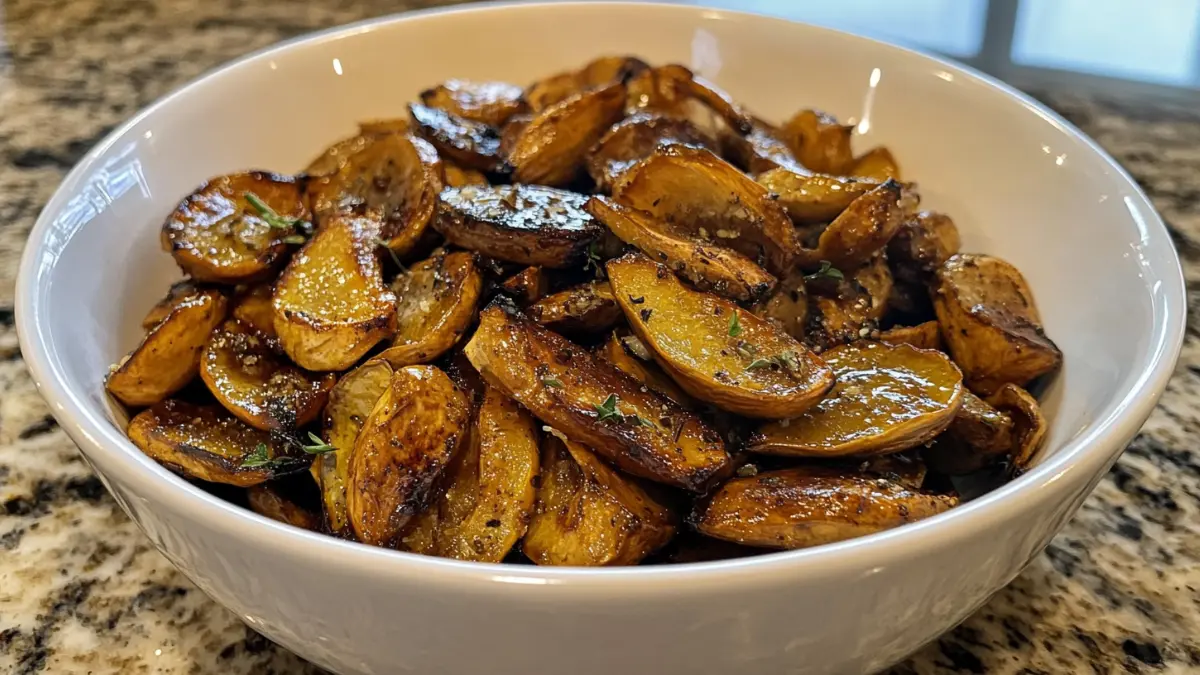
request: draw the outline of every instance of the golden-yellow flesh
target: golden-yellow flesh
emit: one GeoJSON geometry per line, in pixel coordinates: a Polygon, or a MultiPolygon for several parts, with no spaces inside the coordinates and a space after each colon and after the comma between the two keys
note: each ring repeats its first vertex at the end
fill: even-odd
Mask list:
{"type": "Polygon", "coordinates": [[[171,311],[181,304],[194,298],[202,290],[192,279],[185,279],[172,285],[165,297],[155,304],[142,320],[142,328],[147,331],[152,329],[168,316],[171,311]]]}
{"type": "Polygon", "coordinates": [[[417,104],[409,104],[409,111],[416,130],[437,149],[438,153],[459,166],[484,172],[503,173],[508,170],[500,151],[500,137],[498,131],[490,125],[467,119],[439,109],[417,104]]]}
{"type": "Polygon", "coordinates": [[[293,258],[277,282],[273,303],[275,328],[286,354],[301,367],[316,371],[348,369],[372,347],[395,331],[396,298],[382,281],[380,262],[376,250],[381,224],[377,219],[348,216],[339,216],[324,221],[313,237],[293,258]]]}
{"type": "Polygon", "coordinates": [[[324,412],[324,439],[336,450],[314,458],[313,474],[320,487],[326,520],[331,532],[340,533],[348,531],[349,525],[346,503],[346,492],[349,464],[358,435],[371,412],[390,384],[394,369],[385,361],[371,360],[343,376],[331,391],[324,412]]]}
{"type": "Polygon", "coordinates": [[[766,189],[708,150],[679,145],[658,147],[655,153],[626,171],[613,189],[614,200],[644,211],[684,232],[727,246],[759,262],[773,273],[780,274],[789,270],[800,250],[791,222],[782,207],[769,197],[766,189]]]}
{"type": "Polygon", "coordinates": [[[509,162],[514,168],[513,179],[518,182],[558,186],[570,183],[582,171],[588,151],[622,115],[625,99],[625,87],[620,82],[605,87],[577,94],[538,113],[521,132],[507,156],[509,162]]]}
{"type": "Polygon", "coordinates": [[[468,185],[488,185],[488,180],[484,174],[476,170],[464,168],[452,163],[444,162],[443,166],[445,178],[445,186],[450,187],[462,187],[468,185]]]}
{"type": "MultiPolygon", "coordinates": [[[[127,430],[130,440],[148,456],[174,471],[189,478],[244,487],[255,485],[273,477],[282,465],[256,466],[242,466],[259,445],[265,445],[271,458],[287,455],[288,449],[269,434],[249,427],[217,406],[198,406],[175,400],[167,400],[146,409],[132,419],[127,430]]],[[[287,465],[293,469],[301,465],[297,462],[287,465]]]]}
{"type": "Polygon", "coordinates": [[[390,347],[378,356],[397,368],[432,361],[454,346],[466,331],[474,318],[478,301],[483,287],[483,276],[472,253],[462,251],[448,254],[440,253],[413,266],[396,278],[393,287],[397,299],[397,331],[390,347]]]}
{"type": "Polygon", "coordinates": [[[822,112],[813,110],[803,110],[785,122],[780,132],[782,137],[802,165],[811,171],[844,176],[853,164],[850,140],[854,127],[850,125],[841,125],[832,117],[822,112]]]}
{"type": "Polygon", "coordinates": [[[583,208],[588,197],[576,193],[549,187],[525,185],[506,186],[446,188],[441,195],[435,227],[452,244],[502,260],[530,265],[539,265],[551,268],[582,267],[588,249],[601,235],[603,230],[583,208]]]}
{"type": "Polygon", "coordinates": [[[703,491],[712,479],[729,468],[729,459],[720,435],[695,416],[578,346],[522,316],[509,313],[494,305],[482,312],[479,327],[464,351],[486,381],[499,388],[566,437],[586,444],[623,471],[693,491],[703,491]]]}
{"type": "Polygon", "coordinates": [[[730,411],[750,417],[775,419],[795,416],[817,403],[833,384],[833,373],[813,354],[783,330],[717,296],[686,288],[667,268],[637,253],[607,263],[607,270],[618,302],[633,330],[677,383],[693,396],[730,411]]]}
{"type": "Polygon", "coordinates": [[[155,404],[181,389],[194,379],[199,370],[202,351],[211,331],[224,320],[227,312],[227,301],[224,295],[214,290],[205,290],[189,296],[178,304],[148,332],[142,342],[106,379],[106,390],[127,406],[140,407],[155,404]]]}
{"type": "Polygon", "coordinates": [[[262,337],[273,342],[277,342],[277,334],[274,327],[274,317],[272,303],[274,284],[260,284],[251,288],[243,294],[235,298],[233,308],[231,312],[232,317],[262,337]]]}
{"type": "Polygon", "coordinates": [[[819,404],[798,417],[764,425],[751,437],[749,449],[758,453],[810,457],[865,456],[897,452],[920,445],[934,438],[951,423],[961,404],[963,393],[961,373],[943,353],[907,346],[862,341],[827,351],[821,355],[837,377],[835,387],[819,404]]]}
{"type": "Polygon", "coordinates": [[[981,395],[990,394],[1008,382],[1022,387],[1031,380],[1056,368],[1061,364],[1062,354],[1054,343],[1045,335],[1032,294],[1023,276],[1010,264],[991,255],[958,254],[947,260],[937,272],[934,305],[941,331],[951,355],[962,370],[971,389],[981,395]]]}
{"type": "Polygon", "coordinates": [[[308,424],[318,416],[337,377],[331,373],[319,374],[306,372],[291,364],[264,339],[237,321],[229,321],[212,332],[202,354],[200,376],[209,390],[228,411],[252,427],[268,431],[293,431],[308,424]]]}
{"type": "Polygon", "coordinates": [[[732,479],[719,488],[709,501],[700,505],[692,515],[692,524],[701,534],[746,545],[782,549],[805,548],[880,532],[944,512],[958,504],[958,498],[952,495],[928,494],[880,477],[853,473],[839,474],[799,467],[758,474],[753,477],[732,479]]]}
{"type": "Polygon", "coordinates": [[[587,161],[588,173],[596,183],[598,190],[605,191],[611,188],[621,174],[642,159],[649,156],[661,144],[679,143],[712,148],[716,142],[687,119],[660,116],[648,113],[635,113],[611,127],[591,149],[587,161]]]}
{"type": "Polygon", "coordinates": [[[606,282],[590,282],[546,296],[529,307],[526,312],[535,322],[563,333],[576,334],[597,333],[610,329],[622,319],[623,315],[615,300],[610,284],[606,282]]]}
{"type": "Polygon", "coordinates": [[[525,90],[524,98],[534,112],[539,112],[585,90],[623,81],[630,76],[650,67],[638,58],[617,56],[605,56],[592,61],[577,71],[570,71],[556,74],[538,81],[525,90]]]}
{"type": "Polygon", "coordinates": [[[318,515],[287,498],[276,489],[266,484],[251,486],[247,491],[247,504],[254,512],[277,521],[303,529],[314,531],[321,531],[320,520],[318,515]]]}
{"type": "Polygon", "coordinates": [[[378,136],[364,131],[358,135],[340,140],[327,148],[306,167],[305,174],[316,177],[326,176],[336,173],[348,157],[358,152],[376,140],[378,136]]]}
{"type": "Polygon", "coordinates": [[[170,252],[179,266],[196,280],[233,284],[251,281],[266,276],[283,261],[288,246],[282,239],[297,233],[293,227],[274,227],[252,203],[254,197],[281,218],[290,222],[311,220],[299,183],[292,179],[262,172],[249,172],[213,178],[186,198],[167,219],[162,227],[161,238],[164,249],[170,252]]]}
{"type": "Polygon", "coordinates": [[[886,147],[881,146],[874,148],[855,160],[849,172],[851,176],[866,178],[882,182],[889,179],[901,180],[900,170],[897,161],[886,147]]]}
{"type": "Polygon", "coordinates": [[[383,218],[383,228],[379,236],[396,254],[403,255],[413,248],[424,233],[435,211],[437,197],[443,186],[444,174],[436,150],[423,139],[405,134],[391,134],[377,139],[363,149],[347,157],[336,173],[316,181],[309,188],[312,210],[322,219],[338,213],[372,210],[383,218]]]}
{"type": "Polygon", "coordinates": [[[348,469],[347,509],[354,534],[365,543],[389,547],[397,543],[405,527],[413,517],[438,497],[438,480],[458,452],[469,427],[470,407],[466,398],[443,372],[431,366],[411,366],[396,371],[366,420],[355,442],[348,469]]]}
{"type": "Polygon", "coordinates": [[[538,565],[580,566],[633,565],[663,546],[675,532],[672,515],[636,484],[611,469],[585,448],[575,443],[564,443],[549,433],[543,445],[542,471],[536,506],[521,550],[538,565]]]}
{"type": "Polygon", "coordinates": [[[484,562],[500,562],[525,533],[533,508],[540,462],[536,419],[494,388],[488,388],[479,409],[470,442],[451,467],[448,487],[438,502],[417,516],[401,543],[402,548],[432,555],[484,562]]]}
{"type": "Polygon", "coordinates": [[[942,350],[942,343],[939,328],[936,321],[929,321],[913,326],[898,326],[881,332],[880,341],[892,344],[907,344],[920,349],[942,350]]]}
{"type": "Polygon", "coordinates": [[[697,406],[696,401],[684,391],[654,363],[646,347],[633,335],[621,337],[614,333],[598,350],[598,355],[624,373],[687,410],[694,410],[697,406]],[[649,360],[644,360],[631,353],[627,344],[635,343],[640,345],[639,350],[645,350],[649,360]]]}
{"type": "Polygon", "coordinates": [[[426,106],[441,109],[463,118],[496,127],[500,127],[513,115],[524,111],[527,107],[523,99],[521,88],[505,82],[489,81],[477,82],[458,79],[451,79],[435,87],[422,92],[421,99],[426,106]]]}
{"type": "Polygon", "coordinates": [[[800,262],[807,267],[815,267],[822,261],[827,261],[839,269],[853,269],[867,262],[885,246],[902,226],[910,202],[900,184],[894,181],[888,181],[855,199],[829,225],[821,234],[815,250],[805,249],[800,257],[800,262]]]}
{"type": "Polygon", "coordinates": [[[358,123],[360,133],[366,136],[376,137],[384,135],[397,134],[408,134],[412,128],[408,118],[377,118],[373,119],[363,120],[358,123]]]}
{"type": "Polygon", "coordinates": [[[753,301],[769,294],[777,282],[774,277],[745,256],[731,249],[690,238],[647,213],[621,204],[605,196],[594,196],[587,203],[586,210],[624,242],[641,250],[654,260],[662,263],[696,287],[738,301],[753,301]]]}
{"type": "Polygon", "coordinates": [[[856,199],[876,188],[881,181],[813,173],[801,173],[785,168],[775,168],[757,176],[756,180],[770,192],[778,195],[778,203],[783,206],[794,223],[801,225],[831,221],[838,216],[856,199]]]}

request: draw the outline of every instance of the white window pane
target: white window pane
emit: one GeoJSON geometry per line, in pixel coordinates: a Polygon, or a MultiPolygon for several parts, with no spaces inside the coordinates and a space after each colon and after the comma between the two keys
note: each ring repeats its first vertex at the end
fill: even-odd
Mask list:
{"type": "Polygon", "coordinates": [[[691,3],[773,15],[837,29],[920,48],[937,51],[960,57],[971,57],[977,55],[981,46],[986,16],[987,0],[739,0],[699,0],[691,3]]]}
{"type": "Polygon", "coordinates": [[[1017,64],[1072,70],[1107,76],[1172,84],[1186,84],[1194,80],[1193,65],[1197,48],[1197,26],[1200,19],[1200,0],[1020,0],[1011,58],[1017,64]]]}

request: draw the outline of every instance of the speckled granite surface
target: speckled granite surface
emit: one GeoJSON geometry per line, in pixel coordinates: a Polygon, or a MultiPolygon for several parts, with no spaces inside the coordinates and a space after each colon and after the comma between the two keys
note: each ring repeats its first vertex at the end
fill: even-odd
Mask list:
{"type": "MultiPolygon", "coordinates": [[[[7,0],[0,4],[0,416],[0,673],[303,673],[317,670],[245,628],[234,616],[210,601],[157,554],[90,474],[37,395],[23,365],[12,327],[13,278],[24,240],[38,212],[69,167],[108,130],[147,103],[216,64],[282,38],[355,19],[441,3],[406,0],[349,0],[299,3],[282,0],[7,0]]],[[[1045,554],[971,619],[897,668],[896,673],[1017,673],[1200,672],[1200,327],[1190,323],[1183,359],[1162,403],[1134,444],[1045,554]]],[[[1186,262],[1190,288],[1200,283],[1200,113],[1180,106],[1075,99],[1043,97],[1098,140],[1142,182],[1169,223],[1186,262]]]]}

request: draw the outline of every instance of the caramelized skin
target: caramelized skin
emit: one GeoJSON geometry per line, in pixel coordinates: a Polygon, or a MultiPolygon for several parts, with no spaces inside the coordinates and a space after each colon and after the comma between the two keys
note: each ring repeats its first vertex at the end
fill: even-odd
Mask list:
{"type": "Polygon", "coordinates": [[[903,224],[910,201],[899,183],[890,180],[853,200],[820,235],[816,250],[805,249],[799,259],[801,265],[814,268],[822,261],[827,261],[840,269],[853,269],[867,262],[886,246],[903,224]]]}
{"type": "Polygon", "coordinates": [[[641,112],[627,117],[611,127],[590,150],[587,161],[587,169],[600,191],[608,191],[624,171],[649,155],[661,144],[685,144],[713,148],[716,142],[689,120],[641,112]]]}
{"type": "Polygon", "coordinates": [[[624,317],[616,301],[609,283],[592,281],[549,295],[531,305],[525,312],[535,321],[542,325],[566,334],[585,334],[602,332],[612,328],[624,317]]]}
{"type": "Polygon", "coordinates": [[[463,118],[499,128],[511,117],[526,110],[527,106],[523,98],[523,90],[519,87],[505,82],[491,81],[478,82],[459,79],[450,79],[435,87],[422,92],[420,96],[423,104],[427,106],[440,109],[463,118]]]}
{"type": "Polygon", "coordinates": [[[144,330],[149,331],[163,321],[170,313],[174,309],[181,304],[193,298],[202,290],[201,286],[191,279],[185,279],[173,284],[168,291],[168,294],[151,308],[141,322],[144,330]]]}
{"type": "Polygon", "coordinates": [[[162,244],[183,270],[197,280],[233,284],[252,281],[266,276],[284,261],[288,247],[283,238],[296,234],[292,228],[273,227],[246,196],[252,194],[282,218],[306,221],[311,219],[303,197],[301,185],[291,178],[263,172],[249,172],[213,178],[185,199],[166,220],[161,231],[162,244]]]}
{"type": "Polygon", "coordinates": [[[483,311],[478,329],[464,351],[486,381],[510,395],[546,423],[572,439],[588,445],[623,471],[698,492],[730,467],[721,436],[696,417],[576,345],[525,318],[494,305],[483,311]],[[612,414],[602,413],[612,396],[612,414]]]}
{"type": "Polygon", "coordinates": [[[529,266],[504,281],[501,285],[502,291],[523,307],[539,300],[549,293],[550,287],[548,276],[543,268],[539,266],[529,266]]]}
{"type": "Polygon", "coordinates": [[[318,515],[284,496],[280,491],[267,484],[261,484],[248,488],[247,493],[247,503],[251,510],[268,518],[296,527],[312,531],[321,531],[321,523],[318,515]]]}
{"type": "Polygon", "coordinates": [[[473,250],[496,259],[530,265],[539,265],[552,268],[582,267],[588,248],[601,237],[603,230],[583,208],[588,197],[576,193],[543,186],[519,185],[509,186],[448,188],[442,192],[435,228],[452,244],[473,250]]]}
{"type": "Polygon", "coordinates": [[[411,366],[396,371],[360,431],[349,463],[347,503],[350,523],[356,536],[365,543],[382,546],[395,546],[409,521],[438,497],[437,481],[458,452],[469,425],[470,407],[466,399],[444,373],[430,366],[411,366]]]}
{"type": "Polygon", "coordinates": [[[440,253],[415,265],[397,277],[392,286],[398,299],[397,312],[398,329],[389,348],[378,356],[397,368],[420,363],[427,363],[437,358],[454,346],[467,330],[474,319],[483,284],[483,276],[473,254],[462,251],[448,254],[440,253]]]}
{"type": "Polygon", "coordinates": [[[797,418],[767,424],[758,430],[750,440],[750,451],[770,454],[813,457],[862,456],[893,453],[923,444],[934,438],[952,422],[961,404],[963,393],[961,372],[940,352],[915,349],[909,346],[862,341],[827,351],[821,355],[837,377],[835,387],[821,402],[797,418]]]}
{"type": "Polygon", "coordinates": [[[438,153],[462,167],[489,173],[507,173],[509,169],[500,152],[500,136],[496,129],[487,124],[467,119],[439,109],[416,104],[409,104],[409,111],[416,130],[437,149],[438,153]]]}
{"type": "Polygon", "coordinates": [[[234,305],[231,313],[233,318],[273,344],[277,344],[278,336],[274,327],[272,300],[275,285],[263,283],[255,286],[235,298],[234,305]]]}
{"type": "Polygon", "coordinates": [[[514,169],[514,179],[519,182],[561,186],[571,183],[582,170],[588,151],[622,115],[625,98],[625,86],[617,83],[602,88],[583,92],[543,110],[524,127],[507,156],[514,169]]]}
{"type": "Polygon", "coordinates": [[[705,535],[746,545],[782,549],[804,548],[867,535],[896,527],[944,512],[958,504],[956,496],[924,493],[880,477],[850,473],[841,474],[799,467],[728,480],[707,502],[698,506],[691,519],[694,527],[705,535]]]}
{"type": "Polygon", "coordinates": [[[200,375],[208,389],[227,410],[252,427],[264,430],[292,431],[310,423],[319,415],[337,378],[332,372],[322,375],[306,372],[292,365],[265,340],[237,321],[229,321],[212,333],[202,354],[200,375]]]}

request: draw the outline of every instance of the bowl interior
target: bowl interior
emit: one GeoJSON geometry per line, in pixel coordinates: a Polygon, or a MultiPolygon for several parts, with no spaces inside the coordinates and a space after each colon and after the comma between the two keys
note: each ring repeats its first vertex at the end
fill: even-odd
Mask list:
{"type": "Polygon", "coordinates": [[[1149,379],[1160,378],[1178,343],[1182,289],[1177,260],[1162,224],[1130,181],[1085,139],[1023,99],[941,61],[868,40],[765,18],[672,6],[612,6],[590,3],[571,6],[519,6],[434,14],[336,31],[239,62],[167,98],[100,145],[67,180],[39,220],[25,258],[20,297],[24,348],[59,411],[83,421],[81,433],[104,436],[103,446],[139,471],[175,481],[121,438],[124,417],[102,392],[105,372],[140,338],[139,320],[180,273],[159,246],[158,229],[164,217],[186,193],[210,176],[251,168],[296,172],[329,143],[353,133],[359,119],[401,116],[420,90],[448,78],[500,79],[522,84],[606,53],[632,53],[652,62],[682,62],[718,84],[760,116],[777,121],[803,107],[818,107],[857,124],[856,152],[885,143],[899,159],[906,178],[919,182],[924,207],[950,213],[964,234],[964,250],[998,254],[1023,270],[1035,293],[1048,333],[1065,353],[1065,365],[1042,396],[1052,426],[1040,463],[1063,451],[1073,439],[1121,413],[1149,379]]]}

